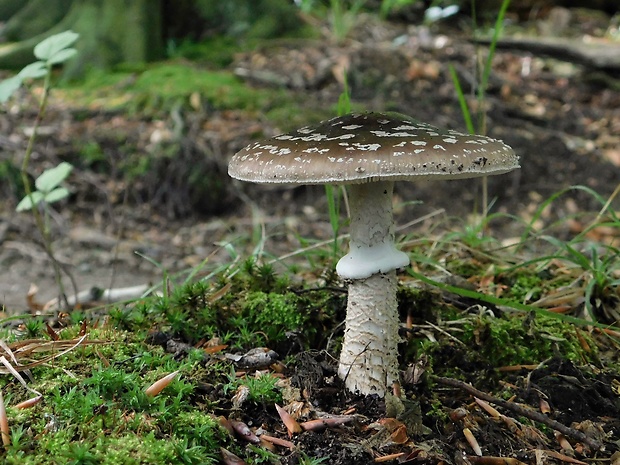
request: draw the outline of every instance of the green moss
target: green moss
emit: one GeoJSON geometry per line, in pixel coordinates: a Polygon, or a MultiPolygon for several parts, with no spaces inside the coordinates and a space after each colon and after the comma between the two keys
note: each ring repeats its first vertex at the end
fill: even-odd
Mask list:
{"type": "Polygon", "coordinates": [[[241,378],[236,378],[233,372],[230,377],[230,381],[224,388],[225,392],[236,392],[240,386],[244,386],[248,388],[247,400],[257,403],[273,402],[277,403],[282,401],[282,396],[280,390],[275,386],[279,379],[272,375],[268,374],[256,377],[248,376],[241,378]]]}
{"type": "Polygon", "coordinates": [[[208,464],[216,462],[214,452],[206,453],[195,448],[191,451],[183,450],[180,446],[184,443],[177,439],[165,440],[157,439],[152,431],[145,434],[125,434],[111,437],[101,436],[94,442],[74,442],[65,434],[60,433],[43,435],[40,441],[41,448],[46,451],[46,455],[38,456],[26,455],[10,449],[3,463],[32,465],[47,464],[70,464],[125,465],[169,464],[202,463],[208,464]],[[185,460],[184,455],[192,457],[191,461],[185,460]]]}
{"type": "MultiPolygon", "coordinates": [[[[177,447],[178,441],[165,441],[156,439],[154,432],[150,432],[144,435],[125,435],[105,441],[105,444],[99,444],[101,450],[105,452],[101,458],[104,465],[122,464],[131,464],[170,463],[185,463],[181,460],[179,460],[177,447]]],[[[217,463],[211,459],[203,463],[217,463]]]]}
{"type": "MultiPolygon", "coordinates": [[[[29,465],[79,463],[113,464],[216,463],[219,446],[224,444],[226,436],[214,420],[193,403],[194,384],[184,373],[190,373],[194,366],[199,366],[202,360],[191,356],[179,362],[160,348],[146,345],[140,335],[108,327],[90,330],[90,340],[105,339],[107,344],[89,345],[75,349],[50,363],[32,368],[33,387],[44,395],[44,401],[29,410],[16,410],[11,406],[33,395],[14,383],[2,386],[10,418],[12,443],[3,457],[3,463],[29,465]],[[181,375],[155,397],[145,396],[144,389],[165,374],[180,369],[181,375]]],[[[80,324],[65,328],[61,333],[74,334],[79,330],[80,324]]]]}
{"type": "Polygon", "coordinates": [[[286,338],[286,333],[290,331],[299,331],[307,321],[307,314],[301,307],[301,302],[298,296],[290,292],[285,294],[269,293],[259,291],[248,294],[243,305],[243,316],[256,330],[263,333],[268,341],[273,342],[277,342],[286,338]]]}
{"type": "Polygon", "coordinates": [[[399,310],[402,320],[409,314],[418,321],[434,321],[440,313],[443,320],[450,320],[462,317],[455,308],[446,306],[441,304],[438,293],[427,288],[419,288],[401,285],[398,289],[397,295],[399,310]]]}
{"type": "Polygon", "coordinates": [[[168,54],[172,57],[179,58],[184,58],[196,62],[206,63],[217,68],[222,68],[231,64],[234,58],[234,54],[240,52],[241,48],[238,43],[234,38],[227,36],[216,36],[211,39],[199,42],[188,41],[184,41],[177,45],[172,42],[169,46],[168,54]]]}
{"type": "Polygon", "coordinates": [[[519,274],[512,279],[509,279],[508,284],[509,288],[507,298],[520,302],[537,300],[541,296],[542,288],[544,283],[540,276],[534,273],[525,271],[519,274]]]}
{"type": "Polygon", "coordinates": [[[101,109],[138,111],[149,113],[162,109],[169,110],[178,105],[189,106],[190,97],[194,96],[192,106],[198,101],[218,109],[243,109],[254,111],[276,105],[283,105],[292,101],[287,91],[276,89],[254,89],[228,71],[207,69],[184,61],[176,61],[159,62],[137,70],[119,70],[112,72],[91,71],[82,82],[73,82],[57,90],[65,100],[72,102],[77,106],[96,107],[101,109]]]}
{"type": "Polygon", "coordinates": [[[462,259],[455,259],[451,260],[446,264],[446,268],[453,274],[463,278],[467,278],[479,275],[485,272],[484,271],[482,264],[473,260],[470,256],[462,259]]]}
{"type": "Polygon", "coordinates": [[[584,359],[591,359],[592,355],[584,351],[581,346],[574,327],[556,319],[540,316],[533,317],[529,315],[523,316],[514,315],[509,318],[497,318],[481,317],[475,320],[475,324],[466,325],[462,340],[470,347],[476,347],[478,354],[484,358],[493,367],[507,366],[525,364],[536,364],[558,353],[567,359],[579,361],[584,359]]]}
{"type": "Polygon", "coordinates": [[[112,323],[117,327],[133,331],[144,331],[155,328],[168,333],[175,337],[193,344],[202,339],[221,338],[223,342],[239,350],[266,345],[277,351],[280,343],[286,342],[288,333],[296,333],[296,339],[311,347],[319,347],[327,334],[325,330],[344,318],[345,294],[329,290],[294,290],[287,278],[276,274],[270,266],[265,265],[257,266],[249,259],[232,278],[213,283],[197,281],[176,287],[170,296],[154,297],[130,308],[112,310],[110,315],[112,323]]]}

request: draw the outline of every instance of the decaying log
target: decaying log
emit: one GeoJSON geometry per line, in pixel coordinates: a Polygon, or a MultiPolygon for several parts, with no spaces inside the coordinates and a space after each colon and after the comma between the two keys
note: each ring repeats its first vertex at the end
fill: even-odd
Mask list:
{"type": "MultiPolygon", "coordinates": [[[[589,42],[579,40],[563,38],[542,37],[524,38],[503,38],[498,41],[496,48],[526,51],[537,55],[541,55],[577,64],[593,69],[616,72],[620,72],[620,43],[604,42],[593,41],[589,42]]],[[[473,42],[487,45],[491,43],[489,39],[478,39],[473,42]]]]}

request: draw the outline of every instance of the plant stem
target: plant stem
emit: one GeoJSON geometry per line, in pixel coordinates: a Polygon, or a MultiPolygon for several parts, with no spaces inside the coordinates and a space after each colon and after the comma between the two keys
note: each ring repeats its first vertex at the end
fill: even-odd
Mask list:
{"type": "Polygon", "coordinates": [[[30,200],[32,207],[33,216],[37,227],[42,236],[44,249],[51,261],[54,269],[55,279],[60,295],[59,301],[62,301],[67,308],[68,306],[65,290],[62,282],[61,267],[54,254],[52,245],[51,232],[49,225],[49,212],[44,208],[45,218],[43,218],[38,208],[33,201],[32,193],[33,193],[28,176],[28,169],[36,138],[38,129],[45,114],[49,98],[51,77],[51,65],[48,65],[48,72],[45,76],[42,96],[37,114],[24,156],[21,169],[21,178],[27,196],[30,200]]]}

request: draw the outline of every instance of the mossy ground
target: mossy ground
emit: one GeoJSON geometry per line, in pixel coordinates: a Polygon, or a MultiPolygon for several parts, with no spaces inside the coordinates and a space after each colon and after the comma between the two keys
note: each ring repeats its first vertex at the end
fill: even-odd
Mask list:
{"type": "MultiPolygon", "coordinates": [[[[238,266],[235,273],[214,275],[210,281],[197,281],[177,286],[169,294],[102,311],[98,309],[87,310],[55,324],[55,334],[63,340],[75,340],[86,330],[88,341],[66,354],[32,369],[30,387],[42,393],[44,400],[30,409],[18,410],[13,406],[33,396],[8,374],[1,381],[11,428],[11,442],[3,454],[4,464],[180,464],[219,463],[221,446],[244,458],[247,463],[280,463],[282,454],[238,441],[223,428],[219,418],[238,418],[271,431],[281,429],[273,405],[283,401],[284,389],[279,382],[303,365],[300,353],[324,350],[331,339],[330,351],[335,359],[343,329],[337,327],[344,316],[345,296],[336,283],[293,284],[286,276],[276,274],[270,265],[258,265],[252,260],[238,266]],[[242,354],[259,346],[276,350],[288,365],[284,372],[268,370],[258,377],[238,367],[227,354],[242,354]],[[165,375],[178,370],[180,374],[159,396],[147,397],[145,388],[165,375]],[[242,389],[246,394],[245,405],[239,411],[232,400],[242,389]],[[183,345],[184,350],[163,350],[171,341],[183,345]]],[[[497,386],[504,367],[534,365],[553,359],[571,361],[577,365],[592,364],[609,370],[608,362],[601,362],[596,342],[586,330],[554,318],[515,313],[493,315],[471,302],[466,310],[443,299],[435,290],[413,288],[404,282],[399,292],[400,315],[412,315],[414,323],[403,349],[403,369],[426,357],[427,368],[436,375],[449,376],[475,383],[480,388],[497,386]],[[428,326],[429,321],[443,332],[437,332],[428,326]]],[[[44,324],[28,318],[19,330],[5,326],[4,340],[9,343],[25,338],[48,339],[44,324]]],[[[422,402],[427,425],[447,420],[447,412],[436,392],[422,402]]],[[[518,286],[542,284],[529,267],[510,275],[517,295],[522,295],[518,286]]]]}
{"type": "Polygon", "coordinates": [[[135,68],[119,68],[111,72],[92,70],[81,80],[62,84],[56,91],[60,99],[76,108],[77,117],[86,110],[90,112],[122,112],[131,115],[162,117],[173,111],[205,112],[242,109],[250,113],[259,113],[276,125],[286,130],[305,124],[310,120],[327,116],[327,112],[315,109],[299,95],[281,88],[252,87],[229,71],[220,67],[214,68],[207,62],[188,61],[182,57],[135,68]],[[307,108],[302,118],[298,110],[301,106],[307,108]]]}

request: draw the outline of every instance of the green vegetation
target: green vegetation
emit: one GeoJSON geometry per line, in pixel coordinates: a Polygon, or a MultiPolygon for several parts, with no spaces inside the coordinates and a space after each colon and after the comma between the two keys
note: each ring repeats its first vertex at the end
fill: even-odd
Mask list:
{"type": "Polygon", "coordinates": [[[43,79],[43,92],[38,103],[37,116],[23,156],[20,173],[21,181],[25,194],[16,207],[16,211],[31,211],[38,231],[43,242],[45,252],[51,261],[53,266],[56,283],[60,295],[66,295],[62,278],[63,270],[54,253],[50,222],[51,213],[49,204],[65,199],[69,194],[69,190],[61,185],[70,173],[73,167],[68,162],[63,162],[42,172],[35,181],[33,190],[29,177],[30,163],[33,156],[37,132],[45,115],[52,86],[52,73],[54,67],[63,64],[75,56],[78,52],[72,46],[80,36],[72,31],[65,31],[46,38],[35,45],[33,51],[36,61],[24,66],[18,74],[0,82],[0,103],[5,103],[28,81],[43,79]]]}
{"type": "Polygon", "coordinates": [[[539,316],[533,318],[514,316],[507,318],[492,318],[484,316],[471,320],[465,325],[462,340],[480,356],[483,361],[493,367],[498,368],[503,366],[524,365],[536,365],[543,362],[553,356],[558,355],[574,361],[592,360],[596,354],[587,354],[580,344],[577,334],[578,329],[555,319],[539,316]]]}
{"type": "MultiPolygon", "coordinates": [[[[40,366],[33,370],[35,382],[30,386],[44,393],[44,401],[31,409],[23,410],[8,409],[12,431],[12,444],[7,449],[3,463],[43,464],[56,463],[138,464],[143,463],[216,463],[217,444],[225,440],[226,435],[215,420],[206,411],[196,408],[191,401],[195,383],[186,377],[200,364],[197,359],[178,362],[158,348],[146,345],[139,336],[106,327],[99,330],[89,329],[90,340],[104,340],[105,344],[87,345],[64,356],[60,366],[40,366]],[[173,382],[157,397],[149,398],[143,393],[146,387],[169,371],[180,369],[183,376],[173,382]],[[32,435],[33,431],[39,433],[35,439],[32,435]]],[[[24,393],[17,389],[5,397],[10,407],[23,399],[24,393]]],[[[64,333],[73,333],[78,328],[70,326],[64,333]]],[[[7,390],[5,377],[2,390],[7,390]]]]}
{"type": "MultiPolygon", "coordinates": [[[[285,331],[296,331],[296,339],[319,346],[315,339],[317,325],[307,325],[312,314],[316,323],[328,317],[328,300],[337,300],[342,307],[342,298],[325,291],[309,292],[301,296],[291,291],[291,285],[266,266],[257,266],[251,261],[244,264],[232,279],[212,283],[197,281],[175,288],[170,296],[149,298],[135,304],[110,310],[108,323],[99,329],[88,328],[89,343],[72,351],[51,365],[42,365],[33,369],[34,382],[30,387],[43,393],[44,401],[28,410],[17,410],[10,407],[32,396],[27,391],[7,385],[7,377],[0,381],[9,409],[12,442],[4,457],[5,463],[41,464],[46,463],[217,463],[219,446],[224,446],[231,441],[211,412],[215,402],[195,390],[200,383],[212,383],[229,399],[241,387],[247,388],[247,401],[269,409],[283,398],[276,384],[279,379],[271,375],[238,377],[231,361],[206,360],[204,351],[194,350],[179,359],[165,353],[147,333],[164,332],[179,340],[193,342],[217,337],[237,350],[265,346],[276,348],[285,338],[285,331]],[[145,387],[177,369],[182,374],[155,397],[145,395],[145,387]],[[44,435],[35,439],[24,433],[27,429],[44,435]]],[[[62,340],[75,340],[83,326],[79,321],[89,316],[78,312],[74,323],[58,333],[62,340]]],[[[24,325],[29,337],[42,337],[43,325],[40,319],[28,319],[24,325]]],[[[274,454],[252,446],[247,454],[252,463],[262,463],[274,454]]]]}
{"type": "Polygon", "coordinates": [[[161,110],[171,110],[175,105],[190,106],[190,100],[192,96],[217,109],[228,109],[243,108],[250,111],[255,111],[269,107],[273,102],[283,100],[288,103],[290,99],[285,90],[253,89],[228,71],[212,70],[180,61],[171,61],[152,64],[141,69],[110,72],[93,71],[87,75],[82,83],[65,85],[62,91],[62,96],[77,105],[88,107],[97,107],[102,110],[125,110],[131,112],[149,113],[161,110]]]}
{"type": "MultiPolygon", "coordinates": [[[[333,288],[315,289],[313,284],[294,286],[286,276],[276,274],[271,267],[251,260],[212,274],[208,280],[191,280],[164,295],[151,297],[109,311],[109,320],[98,329],[87,324],[88,342],[51,363],[34,367],[31,388],[43,393],[43,402],[23,411],[12,407],[32,395],[6,377],[0,380],[9,409],[11,443],[4,456],[5,463],[41,464],[46,463],[217,463],[221,446],[253,463],[273,463],[278,455],[254,445],[243,447],[220,426],[216,413],[230,410],[233,397],[243,392],[243,408],[235,415],[254,415],[273,410],[273,404],[283,402],[277,377],[268,372],[256,376],[242,373],[222,352],[241,353],[260,346],[283,351],[291,345],[286,335],[290,331],[308,349],[324,349],[327,328],[334,328],[344,315],[344,295],[333,288]],[[202,348],[189,350],[181,356],[164,352],[162,338],[195,344],[206,341],[224,345],[212,354],[202,348]],[[144,388],[177,369],[181,374],[156,397],[145,396],[144,388]]],[[[411,314],[415,323],[405,353],[406,360],[415,360],[423,354],[429,357],[433,373],[461,378],[479,371],[489,374],[503,366],[535,365],[557,356],[580,363],[597,363],[596,342],[583,329],[549,316],[507,312],[494,316],[480,308],[466,312],[444,301],[438,292],[401,285],[398,297],[401,315],[411,314]],[[433,331],[435,341],[424,336],[433,331]],[[416,330],[420,324],[427,333],[416,330]]],[[[554,269],[540,271],[535,263],[505,272],[498,268],[493,280],[513,299],[520,301],[534,299],[533,289],[542,294],[554,291],[545,285],[554,269]]],[[[60,340],[75,341],[83,327],[80,321],[89,318],[89,311],[75,314],[72,323],[59,332],[60,340]]],[[[26,337],[43,337],[44,327],[41,319],[27,319],[24,329],[26,337]]],[[[445,416],[440,404],[435,403],[433,418],[445,416]]],[[[473,273],[469,279],[484,280],[488,275],[473,273]]],[[[5,331],[5,341],[19,340],[5,331]]]]}
{"type": "Polygon", "coordinates": [[[131,308],[113,310],[110,315],[116,325],[134,331],[146,330],[152,327],[154,321],[158,321],[162,329],[193,344],[203,339],[221,338],[224,343],[243,349],[267,345],[273,348],[286,341],[287,333],[294,333],[298,339],[313,347],[321,336],[320,326],[334,324],[342,314],[344,301],[341,296],[336,296],[327,291],[305,292],[299,295],[288,281],[278,276],[267,266],[256,266],[252,261],[248,261],[241,272],[213,287],[207,282],[190,282],[175,289],[170,297],[157,297],[131,308]],[[308,325],[309,320],[315,324],[308,325]]]}
{"type": "MultiPolygon", "coordinates": [[[[39,348],[18,361],[33,364],[27,390],[10,371],[0,378],[0,385],[8,410],[10,442],[0,454],[2,464],[220,464],[222,446],[253,464],[278,462],[281,452],[246,443],[226,429],[226,419],[248,421],[270,433],[286,433],[276,417],[274,404],[290,399],[282,385],[302,363],[301,353],[326,354],[317,369],[332,393],[339,393],[338,379],[327,372],[341,342],[346,295],[330,263],[338,256],[345,203],[338,189],[327,189],[327,209],[332,236],[325,243],[311,244],[309,238],[299,237],[299,244],[315,247],[296,251],[299,260],[282,261],[277,273],[264,247],[263,233],[257,225],[252,258],[243,260],[247,244],[222,246],[231,253],[229,264],[206,264],[186,272],[184,283],[164,272],[159,294],[109,308],[75,309],[58,324],[58,315],[17,315],[0,320],[0,338],[9,345],[33,338],[39,348]],[[249,351],[256,348],[276,351],[285,363],[249,368],[236,362],[249,351]],[[180,374],[155,397],[144,392],[149,385],[176,371],[180,374]],[[71,349],[54,359],[40,363],[55,335],[55,345],[71,349]],[[42,393],[42,401],[25,410],[15,405],[33,397],[28,388],[42,393]],[[243,392],[243,402],[234,403],[238,394],[243,392]]],[[[449,220],[424,237],[409,237],[405,246],[414,258],[410,275],[403,274],[398,293],[399,311],[403,321],[402,368],[409,368],[427,357],[428,372],[465,379],[498,380],[501,368],[537,365],[553,357],[602,368],[602,345],[617,353],[617,334],[603,332],[620,321],[620,254],[616,239],[597,242],[587,236],[601,225],[620,231],[620,221],[609,200],[586,187],[578,186],[571,189],[589,193],[601,205],[598,214],[571,240],[555,238],[553,228],[535,228],[544,210],[569,190],[561,191],[544,200],[527,223],[505,215],[489,215],[473,224],[449,220]],[[514,221],[521,234],[518,245],[504,245],[485,234],[492,221],[514,221]]],[[[169,43],[170,61],[119,68],[112,72],[90,71],[81,82],[64,83],[56,92],[60,101],[77,109],[76,120],[88,119],[92,112],[120,112],[146,119],[165,119],[184,112],[242,111],[261,116],[282,129],[301,125],[335,111],[310,108],[286,89],[248,86],[231,72],[213,68],[230,64],[239,42],[218,36],[203,43],[169,43]]],[[[121,126],[106,140],[90,140],[75,151],[76,164],[106,174],[112,164],[105,144],[122,145],[117,166],[126,181],[138,183],[148,176],[161,180],[179,153],[180,136],[150,153],[140,153],[121,126]]],[[[8,162],[0,162],[0,179],[9,181],[24,210],[62,199],[70,193],[61,185],[72,170],[64,163],[31,179],[8,162]]],[[[203,203],[214,204],[222,189],[222,173],[191,158],[177,177],[192,187],[203,203]]],[[[343,41],[364,1],[332,1],[321,14],[332,14],[333,33],[343,41]]],[[[427,413],[435,420],[448,421],[447,408],[430,392],[428,376],[418,384],[403,385],[405,396],[428,395],[427,413]]],[[[53,53],[43,68],[38,64],[0,92],[15,91],[15,84],[30,86],[44,67],[50,78],[53,53]]],[[[244,34],[262,36],[279,24],[251,23],[252,2],[246,3],[244,34]]],[[[484,65],[475,98],[483,109],[492,53],[484,65]]],[[[346,84],[337,109],[340,114],[361,106],[351,102],[346,84]]],[[[235,29],[224,2],[212,2],[227,29],[235,29]]],[[[329,463],[329,458],[314,459],[301,449],[293,451],[300,464],[329,463]]],[[[408,2],[404,0],[382,1],[382,15],[408,2]]],[[[484,126],[484,115],[466,116],[469,126],[484,126]]],[[[307,389],[297,397],[306,401],[313,398],[307,389]]]]}
{"type": "Polygon", "coordinates": [[[269,374],[256,377],[237,378],[233,372],[230,376],[230,382],[224,386],[224,392],[235,392],[241,387],[247,388],[247,396],[246,400],[255,403],[270,404],[282,402],[282,396],[276,385],[278,378],[269,374]]]}
{"type": "Polygon", "coordinates": [[[200,113],[212,110],[235,110],[242,109],[251,113],[260,113],[275,125],[284,129],[291,129],[329,116],[330,109],[314,108],[300,96],[282,87],[251,86],[228,70],[219,68],[215,69],[208,63],[202,65],[200,60],[190,62],[184,59],[172,59],[147,65],[118,67],[115,71],[104,71],[93,70],[87,73],[82,80],[63,83],[56,91],[58,98],[71,105],[82,118],[94,112],[124,112],[131,116],[167,118],[176,112],[185,111],[200,113]],[[300,112],[298,108],[305,108],[305,112],[300,112]]]}

